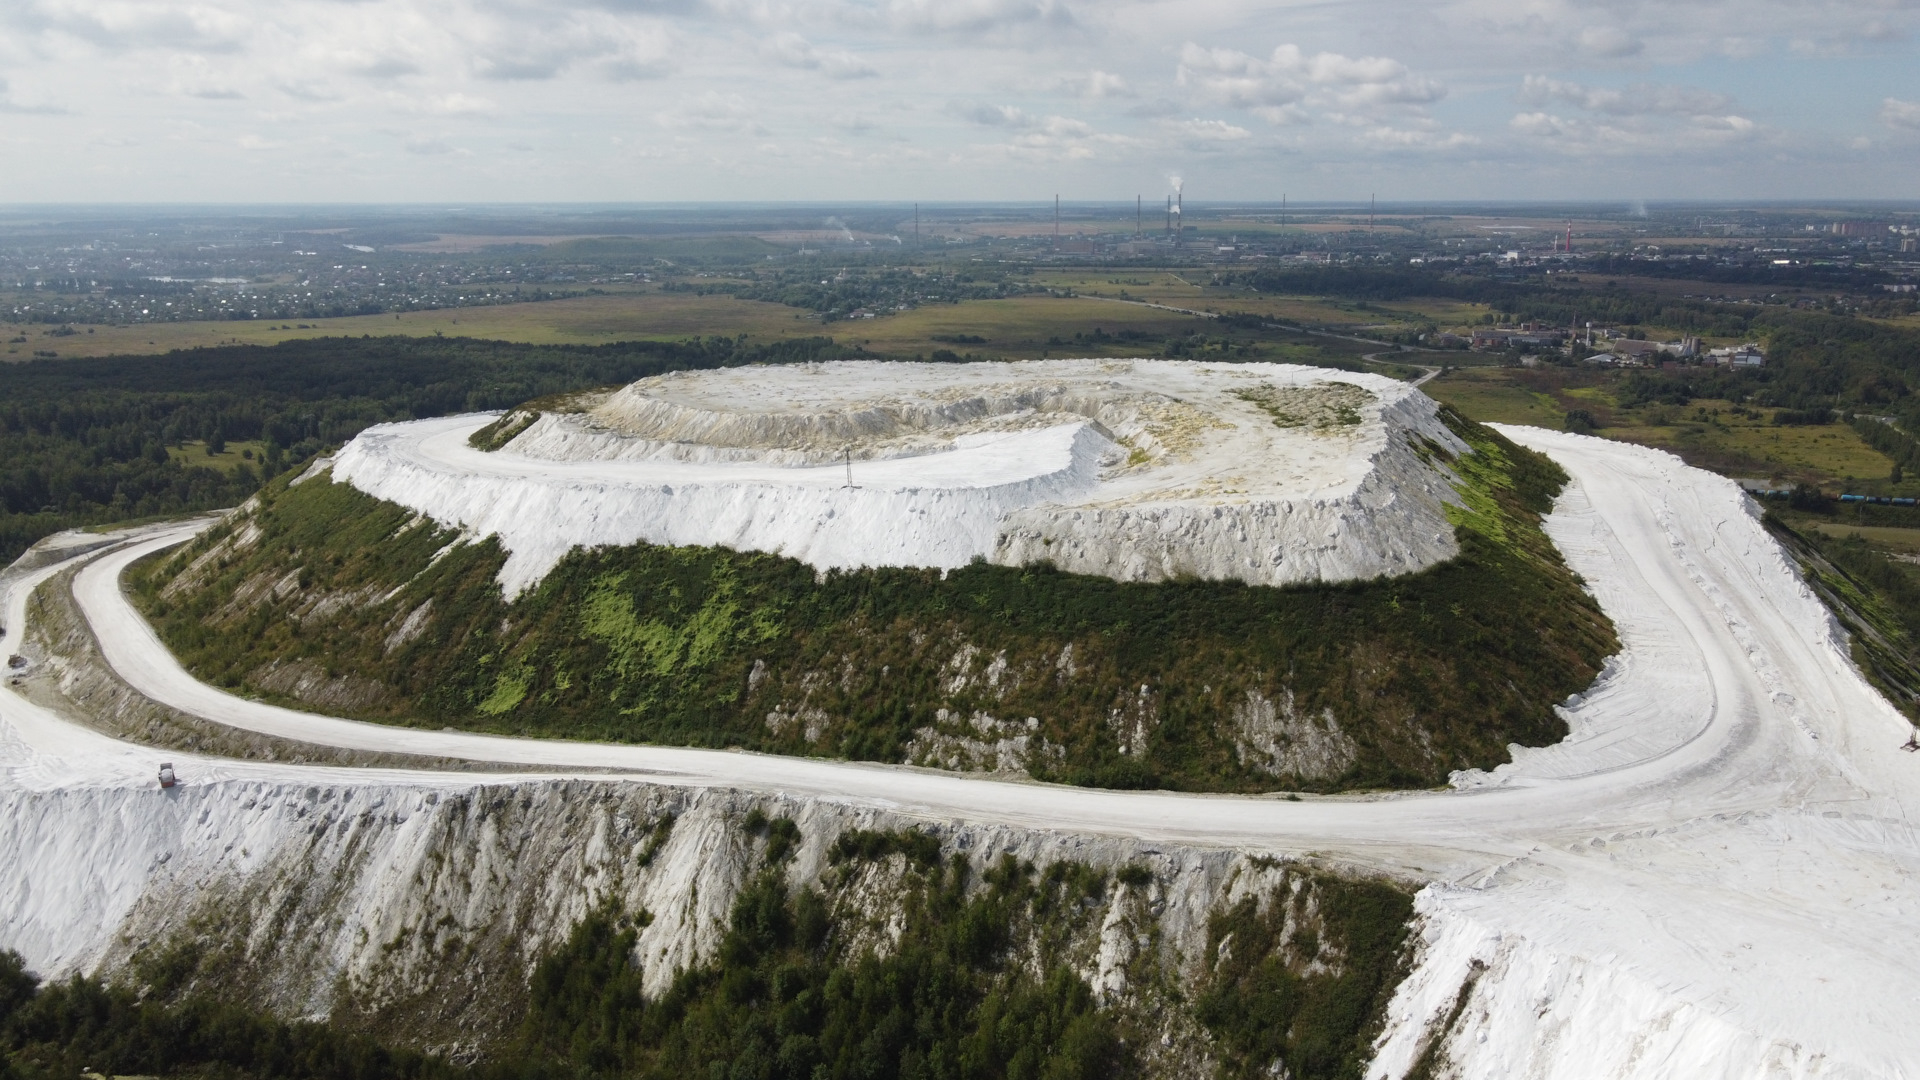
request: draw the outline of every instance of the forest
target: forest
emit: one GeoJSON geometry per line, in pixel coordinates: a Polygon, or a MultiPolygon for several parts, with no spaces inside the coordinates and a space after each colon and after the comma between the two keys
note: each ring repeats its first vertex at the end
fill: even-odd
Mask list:
{"type": "Polygon", "coordinates": [[[268,346],[228,346],[149,356],[34,361],[0,366],[0,564],[8,563],[39,538],[64,529],[231,506],[243,500],[266,479],[343,442],[370,424],[508,407],[537,396],[620,383],[670,370],[850,358],[865,354],[824,337],[762,343],[726,337],[599,346],[536,346],[450,338],[318,338],[268,346]],[[212,452],[241,441],[259,444],[237,467],[222,469],[167,451],[191,442],[212,452]]]}

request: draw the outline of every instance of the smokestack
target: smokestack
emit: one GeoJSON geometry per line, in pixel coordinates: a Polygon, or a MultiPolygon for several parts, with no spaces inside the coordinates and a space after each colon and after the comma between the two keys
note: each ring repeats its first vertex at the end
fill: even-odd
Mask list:
{"type": "Polygon", "coordinates": [[[1369,236],[1373,234],[1375,226],[1375,196],[1370,193],[1369,214],[1369,236]]]}
{"type": "Polygon", "coordinates": [[[1282,205],[1280,217],[1280,226],[1284,229],[1286,225],[1287,207],[1287,195],[1283,192],[1282,205]]]}
{"type": "Polygon", "coordinates": [[[921,245],[920,222],[919,207],[917,203],[914,206],[914,233],[917,250],[921,245]]]}
{"type": "Polygon", "coordinates": [[[1057,246],[1060,234],[1060,196],[1056,193],[1055,202],[1054,225],[1054,239],[1057,246]]]}
{"type": "Polygon", "coordinates": [[[1136,239],[1142,234],[1143,220],[1143,196],[1137,194],[1136,199],[1136,239]]]}

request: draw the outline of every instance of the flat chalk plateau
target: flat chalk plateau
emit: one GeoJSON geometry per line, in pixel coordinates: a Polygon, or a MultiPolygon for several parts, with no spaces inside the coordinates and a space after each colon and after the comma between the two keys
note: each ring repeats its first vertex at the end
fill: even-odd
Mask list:
{"type": "Polygon", "coordinates": [[[352,440],[332,462],[333,478],[478,537],[497,536],[508,554],[500,579],[510,598],[539,580],[572,548],[648,543],[763,551],[792,557],[822,570],[878,566],[957,568],[977,558],[1010,566],[1045,560],[1064,570],[1130,581],[1161,581],[1186,576],[1264,585],[1357,579],[1418,571],[1458,554],[1446,511],[1456,479],[1419,445],[1466,451],[1423,393],[1392,379],[1289,365],[1146,361],[1060,360],[961,364],[850,362],[674,373],[580,399],[572,409],[508,414],[529,424],[498,451],[477,451],[467,438],[495,416],[464,416],[376,426],[352,440]]]}

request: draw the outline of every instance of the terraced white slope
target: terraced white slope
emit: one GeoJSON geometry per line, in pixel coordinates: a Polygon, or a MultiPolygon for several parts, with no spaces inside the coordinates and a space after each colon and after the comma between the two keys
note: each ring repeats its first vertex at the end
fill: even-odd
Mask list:
{"type": "Polygon", "coordinates": [[[543,414],[499,452],[475,451],[466,438],[494,417],[469,416],[378,426],[357,437],[334,460],[334,478],[479,536],[496,535],[510,554],[500,576],[510,596],[541,579],[571,548],[648,542],[774,552],[826,569],[878,566],[957,568],[978,557],[1011,566],[1046,560],[1064,569],[1136,582],[1188,576],[1263,584],[1363,578],[1421,570],[1457,553],[1444,507],[1454,496],[1446,468],[1415,450],[1416,439],[1463,451],[1423,393],[1390,379],[1294,366],[1157,361],[1064,360],[956,365],[855,362],[672,374],[583,402],[584,411],[543,414]]]}

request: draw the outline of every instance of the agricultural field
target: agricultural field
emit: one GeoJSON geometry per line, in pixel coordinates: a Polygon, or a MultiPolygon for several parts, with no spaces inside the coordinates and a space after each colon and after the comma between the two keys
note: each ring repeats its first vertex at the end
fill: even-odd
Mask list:
{"type": "MultiPolygon", "coordinates": [[[[889,356],[929,355],[938,350],[1020,359],[1067,355],[1164,356],[1168,338],[1221,333],[1211,319],[1089,295],[1070,297],[1035,295],[924,306],[876,318],[824,322],[810,311],[773,303],[683,292],[635,292],[521,304],[299,321],[232,321],[77,327],[70,334],[43,327],[21,327],[1,357],[18,362],[48,351],[64,358],[151,354],[217,345],[268,345],[291,340],[364,336],[464,337],[539,345],[600,345],[623,341],[748,335],[756,342],[826,335],[889,356]]],[[[1214,296],[1212,291],[1174,281],[1156,292],[1150,302],[1185,308],[1200,299],[1219,312],[1249,311],[1310,324],[1381,323],[1383,310],[1361,311],[1332,302],[1214,296]]],[[[1265,358],[1310,361],[1319,355],[1356,356],[1373,350],[1361,344],[1277,333],[1281,347],[1265,358]]]]}
{"type": "Polygon", "coordinates": [[[1477,325],[1490,307],[1442,298],[1413,298],[1384,303],[1326,297],[1304,297],[1263,294],[1244,287],[1210,284],[1210,274],[1199,270],[1079,269],[1035,272],[1033,281],[1057,290],[1071,289],[1082,296],[1133,300],[1203,311],[1254,314],[1290,320],[1306,325],[1354,329],[1371,328],[1383,333],[1401,332],[1430,323],[1445,329],[1477,325]]]}
{"type": "Polygon", "coordinates": [[[751,334],[763,338],[806,337],[821,334],[821,323],[790,307],[722,296],[655,292],[594,296],[530,303],[324,319],[153,323],[131,326],[75,327],[76,333],[58,336],[39,326],[17,328],[14,336],[27,336],[27,342],[6,344],[5,360],[27,360],[43,349],[64,358],[156,353],[229,344],[265,345],[308,338],[404,335],[484,338],[528,344],[598,345],[627,340],[675,340],[698,336],[751,334]]]}
{"type": "Polygon", "coordinates": [[[1873,549],[1890,554],[1909,564],[1920,561],[1920,527],[1858,525],[1850,522],[1807,519],[1805,527],[1811,528],[1826,536],[1841,539],[1857,536],[1873,549]]]}
{"type": "Polygon", "coordinates": [[[873,351],[900,356],[943,349],[1017,358],[1063,355],[1060,347],[1049,342],[1071,343],[1077,335],[1140,335],[1132,342],[1117,340],[1105,355],[1151,356],[1166,337],[1205,331],[1210,320],[1140,305],[1111,303],[1091,298],[1032,295],[1011,298],[928,305],[894,315],[832,323],[823,328],[818,321],[808,322],[813,331],[856,342],[873,351]],[[983,341],[955,340],[980,337],[983,341]]]}

